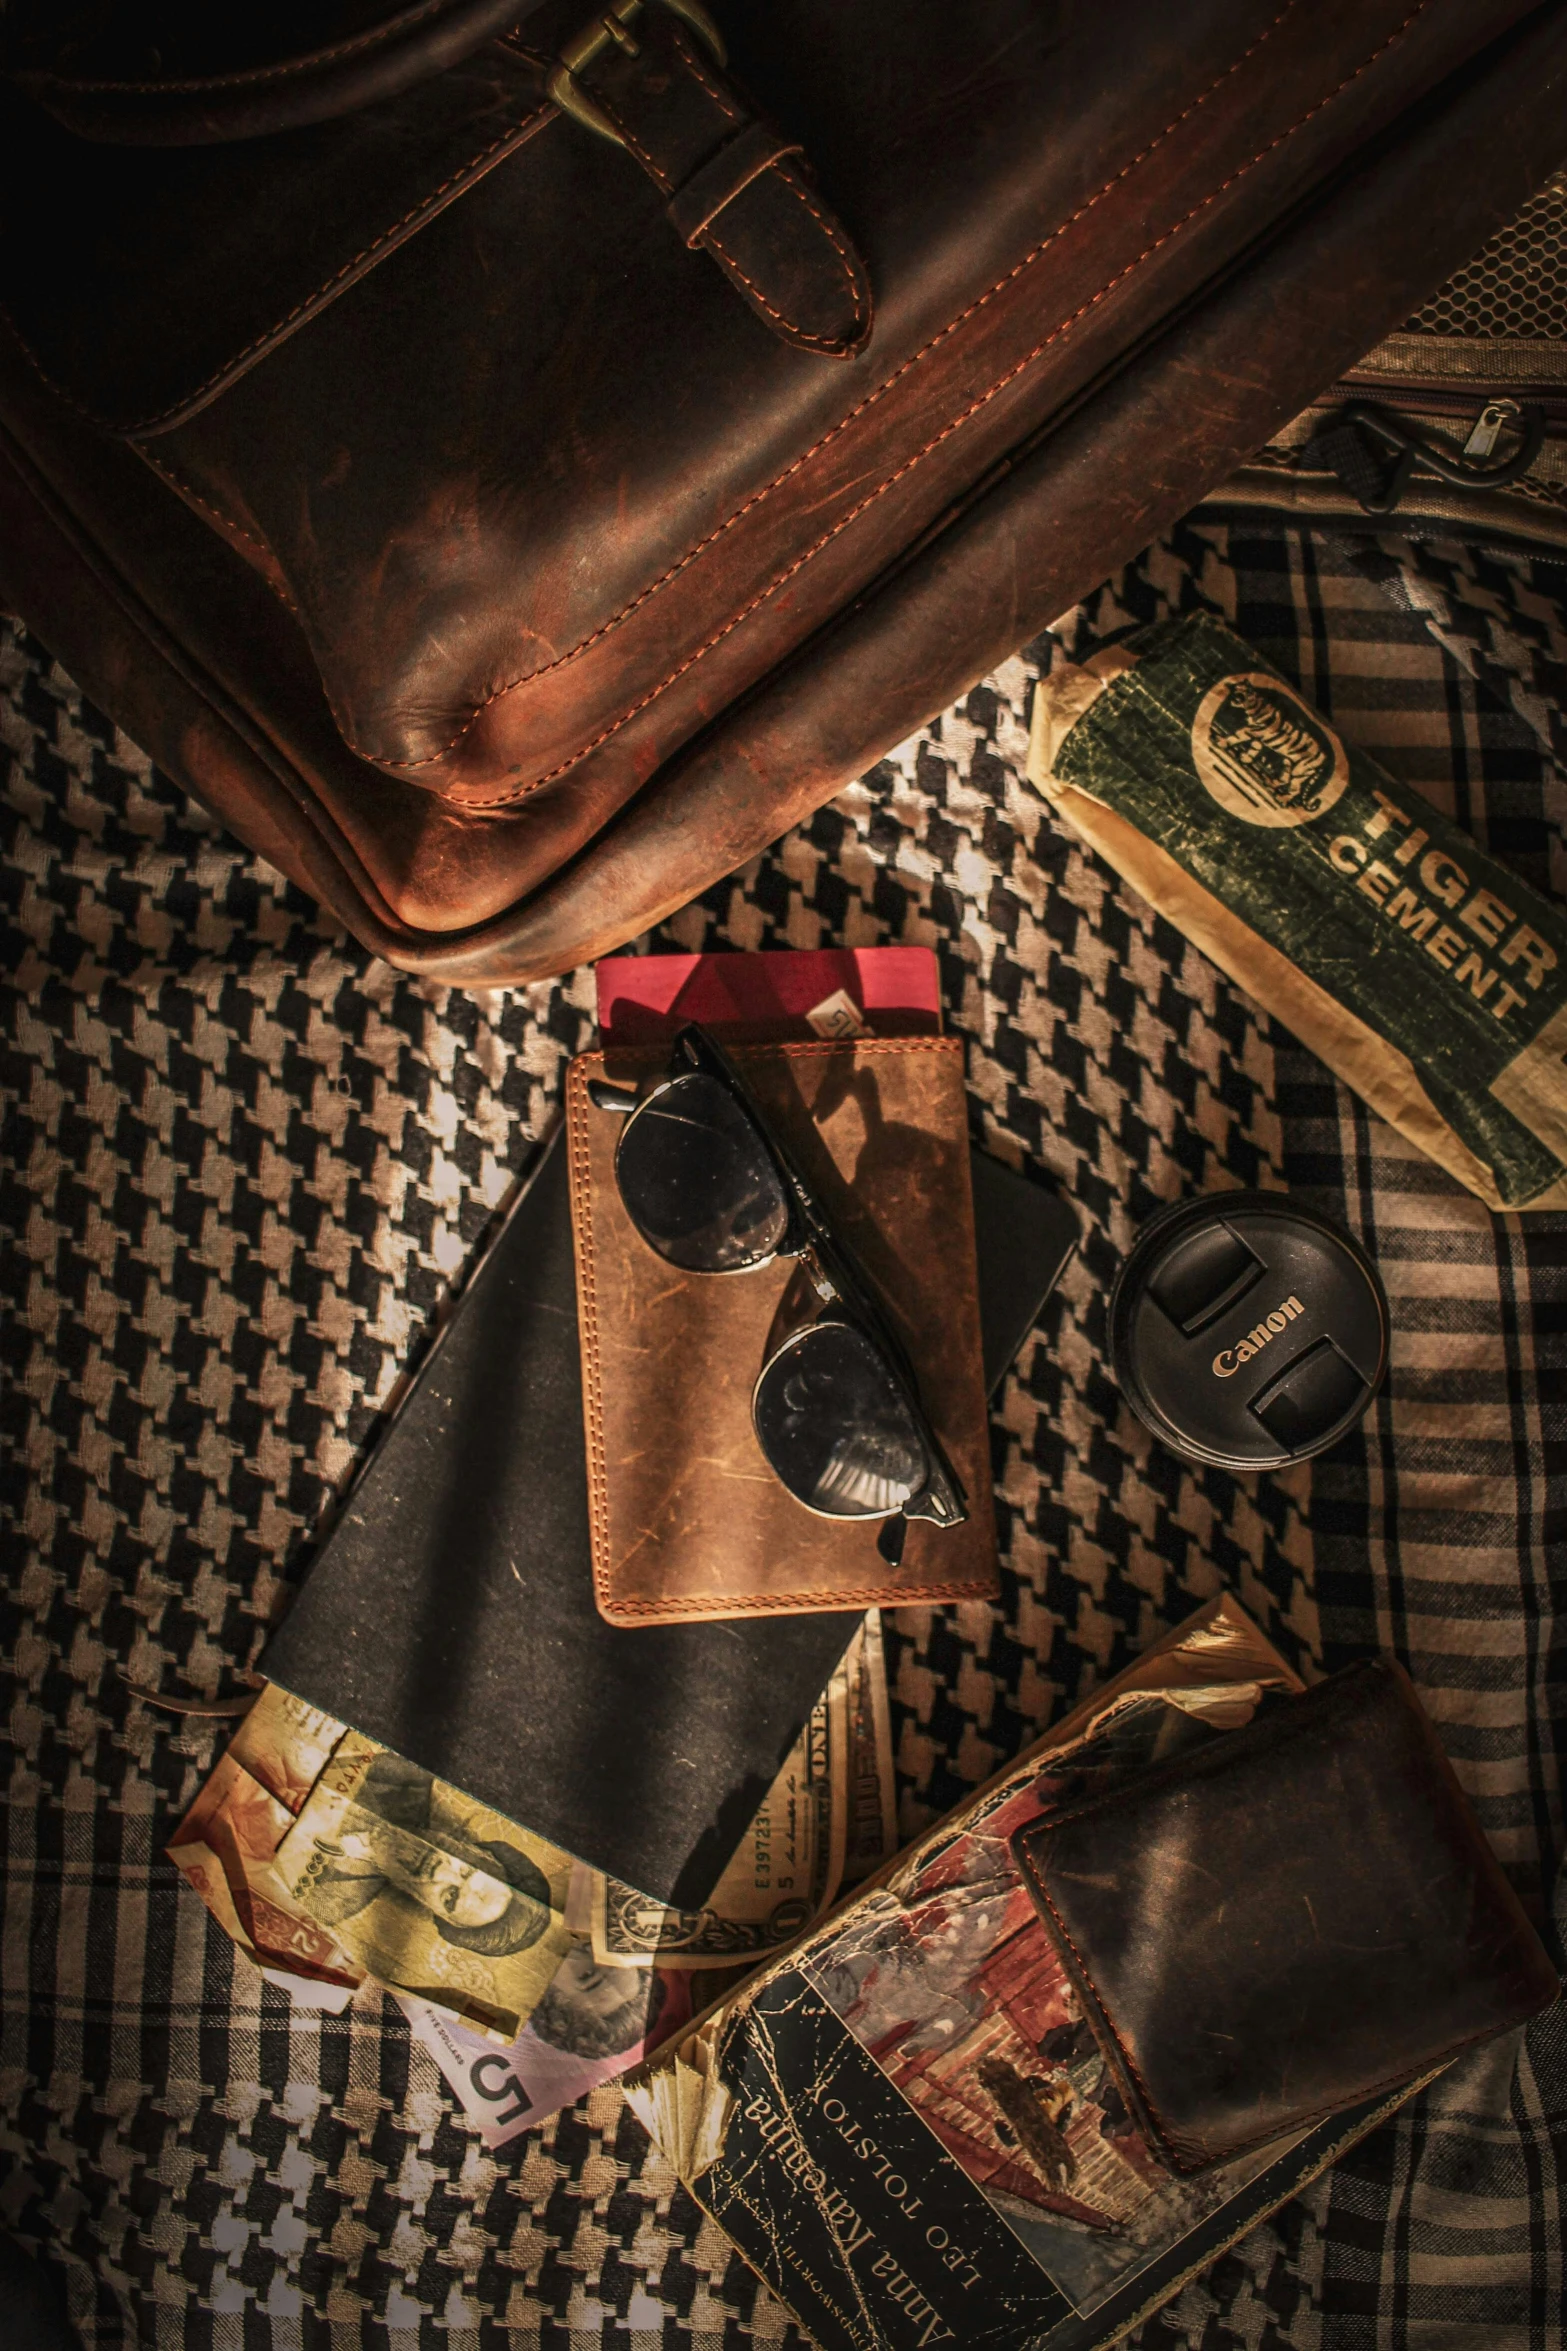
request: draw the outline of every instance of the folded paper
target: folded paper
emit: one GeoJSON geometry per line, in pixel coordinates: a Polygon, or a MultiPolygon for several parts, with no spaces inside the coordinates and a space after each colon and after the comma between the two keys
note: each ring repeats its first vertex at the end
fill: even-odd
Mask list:
{"type": "Polygon", "coordinates": [[[1231,978],[1289,1027],[1387,1121],[1496,1210],[1567,1205],[1567,922],[1559,910],[1479,847],[1422,796],[1353,746],[1289,683],[1219,621],[1203,614],[1141,630],[1082,666],[1056,666],[1036,690],[1029,777],[1094,849],[1231,978]]]}

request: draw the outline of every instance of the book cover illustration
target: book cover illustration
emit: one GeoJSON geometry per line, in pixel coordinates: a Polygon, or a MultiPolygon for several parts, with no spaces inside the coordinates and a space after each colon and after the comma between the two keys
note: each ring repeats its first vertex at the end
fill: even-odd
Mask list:
{"type": "Polygon", "coordinates": [[[927,2351],[949,2343],[1059,2351],[1106,2342],[1258,2216],[1292,2193],[1371,2120],[1365,2109],[1190,2179],[1161,2166],[1131,2120],[1010,1856],[1009,1838],[1053,1803],[1237,1728],[1302,1685],[1228,1598],[1212,1603],[946,1823],[938,1826],[796,1950],[704,2017],[631,2085],[632,2104],[697,2197],[826,2351],[927,2351]]]}
{"type": "Polygon", "coordinates": [[[1020,1788],[1010,1781],[957,1833],[937,1843],[897,1886],[875,1890],[826,1947],[801,1959],[800,1972],[1007,2225],[1079,2307],[1168,2239],[1223,2203],[1267,2159],[1253,2157],[1193,2180],[1176,2180],[1153,2155],[1129,2115],[1009,1850],[1009,1839],[1056,1803],[1158,1762],[1250,1720],[1267,1693],[1259,1681],[1127,1694],[1066,1750],[1047,1756],[1020,1788]]]}

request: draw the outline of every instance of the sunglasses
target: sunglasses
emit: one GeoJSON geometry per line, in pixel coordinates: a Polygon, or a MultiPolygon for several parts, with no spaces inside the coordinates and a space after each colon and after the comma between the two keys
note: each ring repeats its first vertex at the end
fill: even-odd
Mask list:
{"type": "Polygon", "coordinates": [[[754,1428],[765,1459],[786,1489],[813,1513],[836,1520],[926,1520],[947,1528],[966,1520],[966,1497],[922,1406],[915,1373],[866,1276],[716,1040],[691,1023],[675,1039],[667,1075],[642,1092],[595,1080],[586,1089],[594,1106],[627,1118],[616,1148],[615,1175],[622,1202],[641,1238],[664,1260],[683,1272],[718,1275],[756,1271],[780,1257],[798,1259],[813,1293],[804,1319],[770,1347],[757,1378],[751,1403],[754,1428]]]}

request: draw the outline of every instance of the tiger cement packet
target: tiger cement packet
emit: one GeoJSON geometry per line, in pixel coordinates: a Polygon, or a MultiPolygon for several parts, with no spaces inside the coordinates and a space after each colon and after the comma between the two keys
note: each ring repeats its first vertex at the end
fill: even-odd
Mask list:
{"type": "Polygon", "coordinates": [[[1376,1111],[1496,1210],[1567,1206],[1567,919],[1411,789],[1340,738],[1319,712],[1220,621],[1197,615],[1143,629],[1079,667],[1056,668],[1036,689],[1029,777],[1098,853],[1264,1008],[1285,1023],[1376,1111]]]}

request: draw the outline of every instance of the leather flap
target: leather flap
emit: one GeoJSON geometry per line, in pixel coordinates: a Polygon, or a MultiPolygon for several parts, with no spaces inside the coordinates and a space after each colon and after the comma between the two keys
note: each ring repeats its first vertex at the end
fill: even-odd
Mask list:
{"type": "Polygon", "coordinates": [[[218,9],[197,0],[142,0],[142,5],[79,12],[54,0],[23,0],[9,12],[14,28],[9,46],[0,27],[0,52],[15,79],[66,127],[82,137],[126,144],[187,145],[254,137],[339,116],[388,97],[452,65],[526,13],[528,0],[355,0],[321,0],[303,7],[280,0],[228,0],[218,9]]]}
{"type": "Polygon", "coordinates": [[[1391,1660],[1350,1668],[1162,1769],[1055,1813],[1016,1837],[1013,1852],[1131,2107],[1161,2157],[1183,2173],[1203,2168],[1438,2067],[1468,2044],[1518,2024],[1551,2003],[1558,1989],[1554,1969],[1491,1852],[1406,1676],[1391,1660]]]}
{"type": "MultiPolygon", "coordinates": [[[[824,0],[719,0],[733,88],[812,168],[783,155],[733,196],[689,251],[666,212],[732,101],[685,109],[633,108],[622,74],[656,79],[666,11],[637,26],[638,60],[598,58],[577,78],[643,153],[558,118],[357,288],[146,452],[166,479],[271,579],[305,630],[345,741],[364,760],[472,809],[527,811],[539,871],[567,864],[664,761],[971,495],[976,482],[1136,347],[1520,12],[1523,0],[1455,12],[1428,0],[1208,0],[1173,13],[1165,0],[1132,0],[1112,17],[1018,0],[910,0],[892,35],[872,11],[824,0]],[[788,219],[812,230],[784,252],[788,219]]],[[[574,29],[573,0],[555,0],[527,30],[542,48],[574,29]]],[[[1158,420],[1159,443],[1180,446],[1213,386],[1158,420]]],[[[691,77],[709,69],[682,33],[673,46],[691,77]]]]}
{"type": "Polygon", "coordinates": [[[538,63],[504,41],[490,41],[475,54],[395,98],[331,122],[221,146],[121,147],[79,140],[16,88],[0,84],[0,220],[27,225],[4,238],[0,302],[36,365],[66,398],[95,422],[123,434],[158,432],[193,414],[375,266],[553,117],[538,63]]]}

